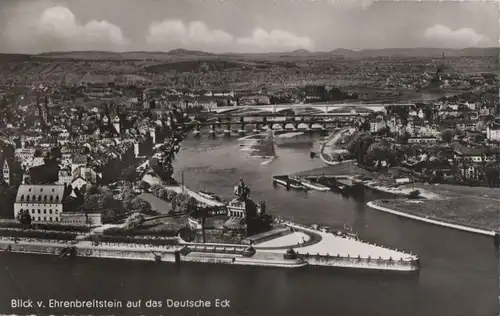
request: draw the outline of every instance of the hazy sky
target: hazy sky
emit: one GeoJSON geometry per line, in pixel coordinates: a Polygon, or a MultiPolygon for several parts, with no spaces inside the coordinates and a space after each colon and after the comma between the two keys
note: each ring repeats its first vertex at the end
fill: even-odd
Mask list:
{"type": "Polygon", "coordinates": [[[165,51],[177,48],[195,49],[213,52],[256,52],[289,51],[302,48],[310,50],[322,51],[340,48],[361,49],[366,48],[425,47],[441,47],[458,48],[478,46],[497,46],[499,35],[499,10],[493,2],[481,2],[470,0],[466,2],[450,1],[394,1],[380,2],[369,0],[0,0],[0,53],[34,53],[67,50],[100,50],[123,51],[132,50],[165,51]]]}

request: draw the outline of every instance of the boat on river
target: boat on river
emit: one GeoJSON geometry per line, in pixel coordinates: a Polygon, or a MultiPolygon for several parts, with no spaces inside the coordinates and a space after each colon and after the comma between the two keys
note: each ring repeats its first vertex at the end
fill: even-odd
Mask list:
{"type": "Polygon", "coordinates": [[[274,141],[277,146],[287,146],[296,145],[311,144],[312,142],[311,138],[306,137],[304,133],[305,132],[286,132],[284,133],[275,133],[274,136],[274,141]]]}
{"type": "Polygon", "coordinates": [[[222,201],[220,197],[219,197],[214,193],[206,191],[199,191],[198,194],[204,198],[211,200],[220,202],[222,201]]]}
{"type": "Polygon", "coordinates": [[[301,177],[300,182],[303,186],[313,190],[324,192],[332,190],[330,188],[326,186],[316,182],[314,182],[304,178],[302,178],[301,177]]]}
{"type": "Polygon", "coordinates": [[[286,175],[277,175],[279,176],[274,176],[272,177],[273,181],[273,183],[279,184],[285,186],[285,187],[300,190],[307,190],[308,188],[302,185],[300,181],[297,179],[295,179],[286,175]]]}

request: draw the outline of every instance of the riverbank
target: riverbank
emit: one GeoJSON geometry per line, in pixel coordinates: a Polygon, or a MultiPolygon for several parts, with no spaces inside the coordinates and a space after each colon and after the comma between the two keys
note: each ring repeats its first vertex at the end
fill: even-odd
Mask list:
{"type": "Polygon", "coordinates": [[[310,170],[303,171],[291,174],[291,175],[299,177],[314,176],[336,176],[338,175],[353,176],[359,175],[364,176],[368,176],[372,174],[370,172],[363,169],[358,166],[355,160],[347,160],[334,164],[328,165],[323,167],[310,170]]]}
{"type": "MultiPolygon", "coordinates": [[[[470,223],[462,223],[458,221],[454,221],[454,222],[430,215],[424,215],[427,213],[421,212],[410,212],[408,208],[402,209],[401,207],[397,207],[396,203],[404,203],[405,201],[400,202],[397,200],[377,200],[366,203],[370,208],[408,218],[444,227],[456,229],[468,232],[490,236],[494,236],[499,232],[497,231],[491,230],[485,227],[479,228],[470,227],[470,223]]],[[[423,202],[419,200],[409,200],[405,202],[423,202]]],[[[421,203],[408,203],[408,205],[417,205],[421,203]]]]}
{"type": "Polygon", "coordinates": [[[374,179],[359,181],[365,188],[377,192],[393,194],[395,199],[371,201],[367,206],[386,212],[445,227],[491,236],[500,232],[500,191],[494,188],[480,187],[474,187],[440,184],[415,183],[397,186],[387,184],[379,175],[372,173],[361,168],[354,163],[347,163],[301,172],[294,175],[303,177],[323,175],[328,176],[352,176],[359,175],[374,179]],[[419,190],[419,199],[407,199],[410,193],[419,190]],[[399,196],[405,198],[395,198],[399,196]]]}

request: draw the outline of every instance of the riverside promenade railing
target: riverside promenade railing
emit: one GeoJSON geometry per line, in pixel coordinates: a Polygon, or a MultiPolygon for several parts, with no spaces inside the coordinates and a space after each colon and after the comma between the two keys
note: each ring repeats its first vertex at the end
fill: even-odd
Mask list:
{"type": "Polygon", "coordinates": [[[415,271],[419,269],[419,260],[415,258],[400,258],[399,260],[389,259],[365,257],[364,258],[360,256],[354,257],[349,256],[345,257],[338,254],[334,256],[326,255],[302,253],[296,252],[298,257],[306,261],[312,265],[346,267],[350,267],[372,269],[390,270],[409,271],[415,271]]]}
{"type": "MultiPolygon", "coordinates": [[[[90,245],[91,248],[97,248],[120,249],[125,249],[133,251],[136,250],[140,251],[161,250],[173,250],[177,249],[182,248],[181,246],[171,245],[156,245],[134,244],[129,243],[109,242],[98,242],[100,243],[90,245]]],[[[80,247],[85,249],[85,246],[80,247]]]]}
{"type": "Polygon", "coordinates": [[[0,236],[0,242],[13,243],[29,243],[50,244],[60,244],[67,245],[72,244],[75,242],[71,240],[47,239],[26,237],[19,238],[21,237],[10,237],[0,236]]]}

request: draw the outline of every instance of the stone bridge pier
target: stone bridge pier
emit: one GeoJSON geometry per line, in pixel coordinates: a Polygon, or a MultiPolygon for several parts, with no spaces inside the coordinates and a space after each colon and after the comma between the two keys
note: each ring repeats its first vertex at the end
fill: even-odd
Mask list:
{"type": "Polygon", "coordinates": [[[240,127],[238,131],[238,133],[241,137],[242,136],[246,133],[245,125],[246,126],[245,122],[244,117],[240,117],[239,122],[240,120],[240,127]]]}
{"type": "Polygon", "coordinates": [[[211,124],[208,132],[210,136],[215,136],[215,134],[216,124],[211,124]]]}
{"type": "Polygon", "coordinates": [[[225,124],[224,135],[229,136],[231,132],[231,123],[227,123],[225,124]]]}

